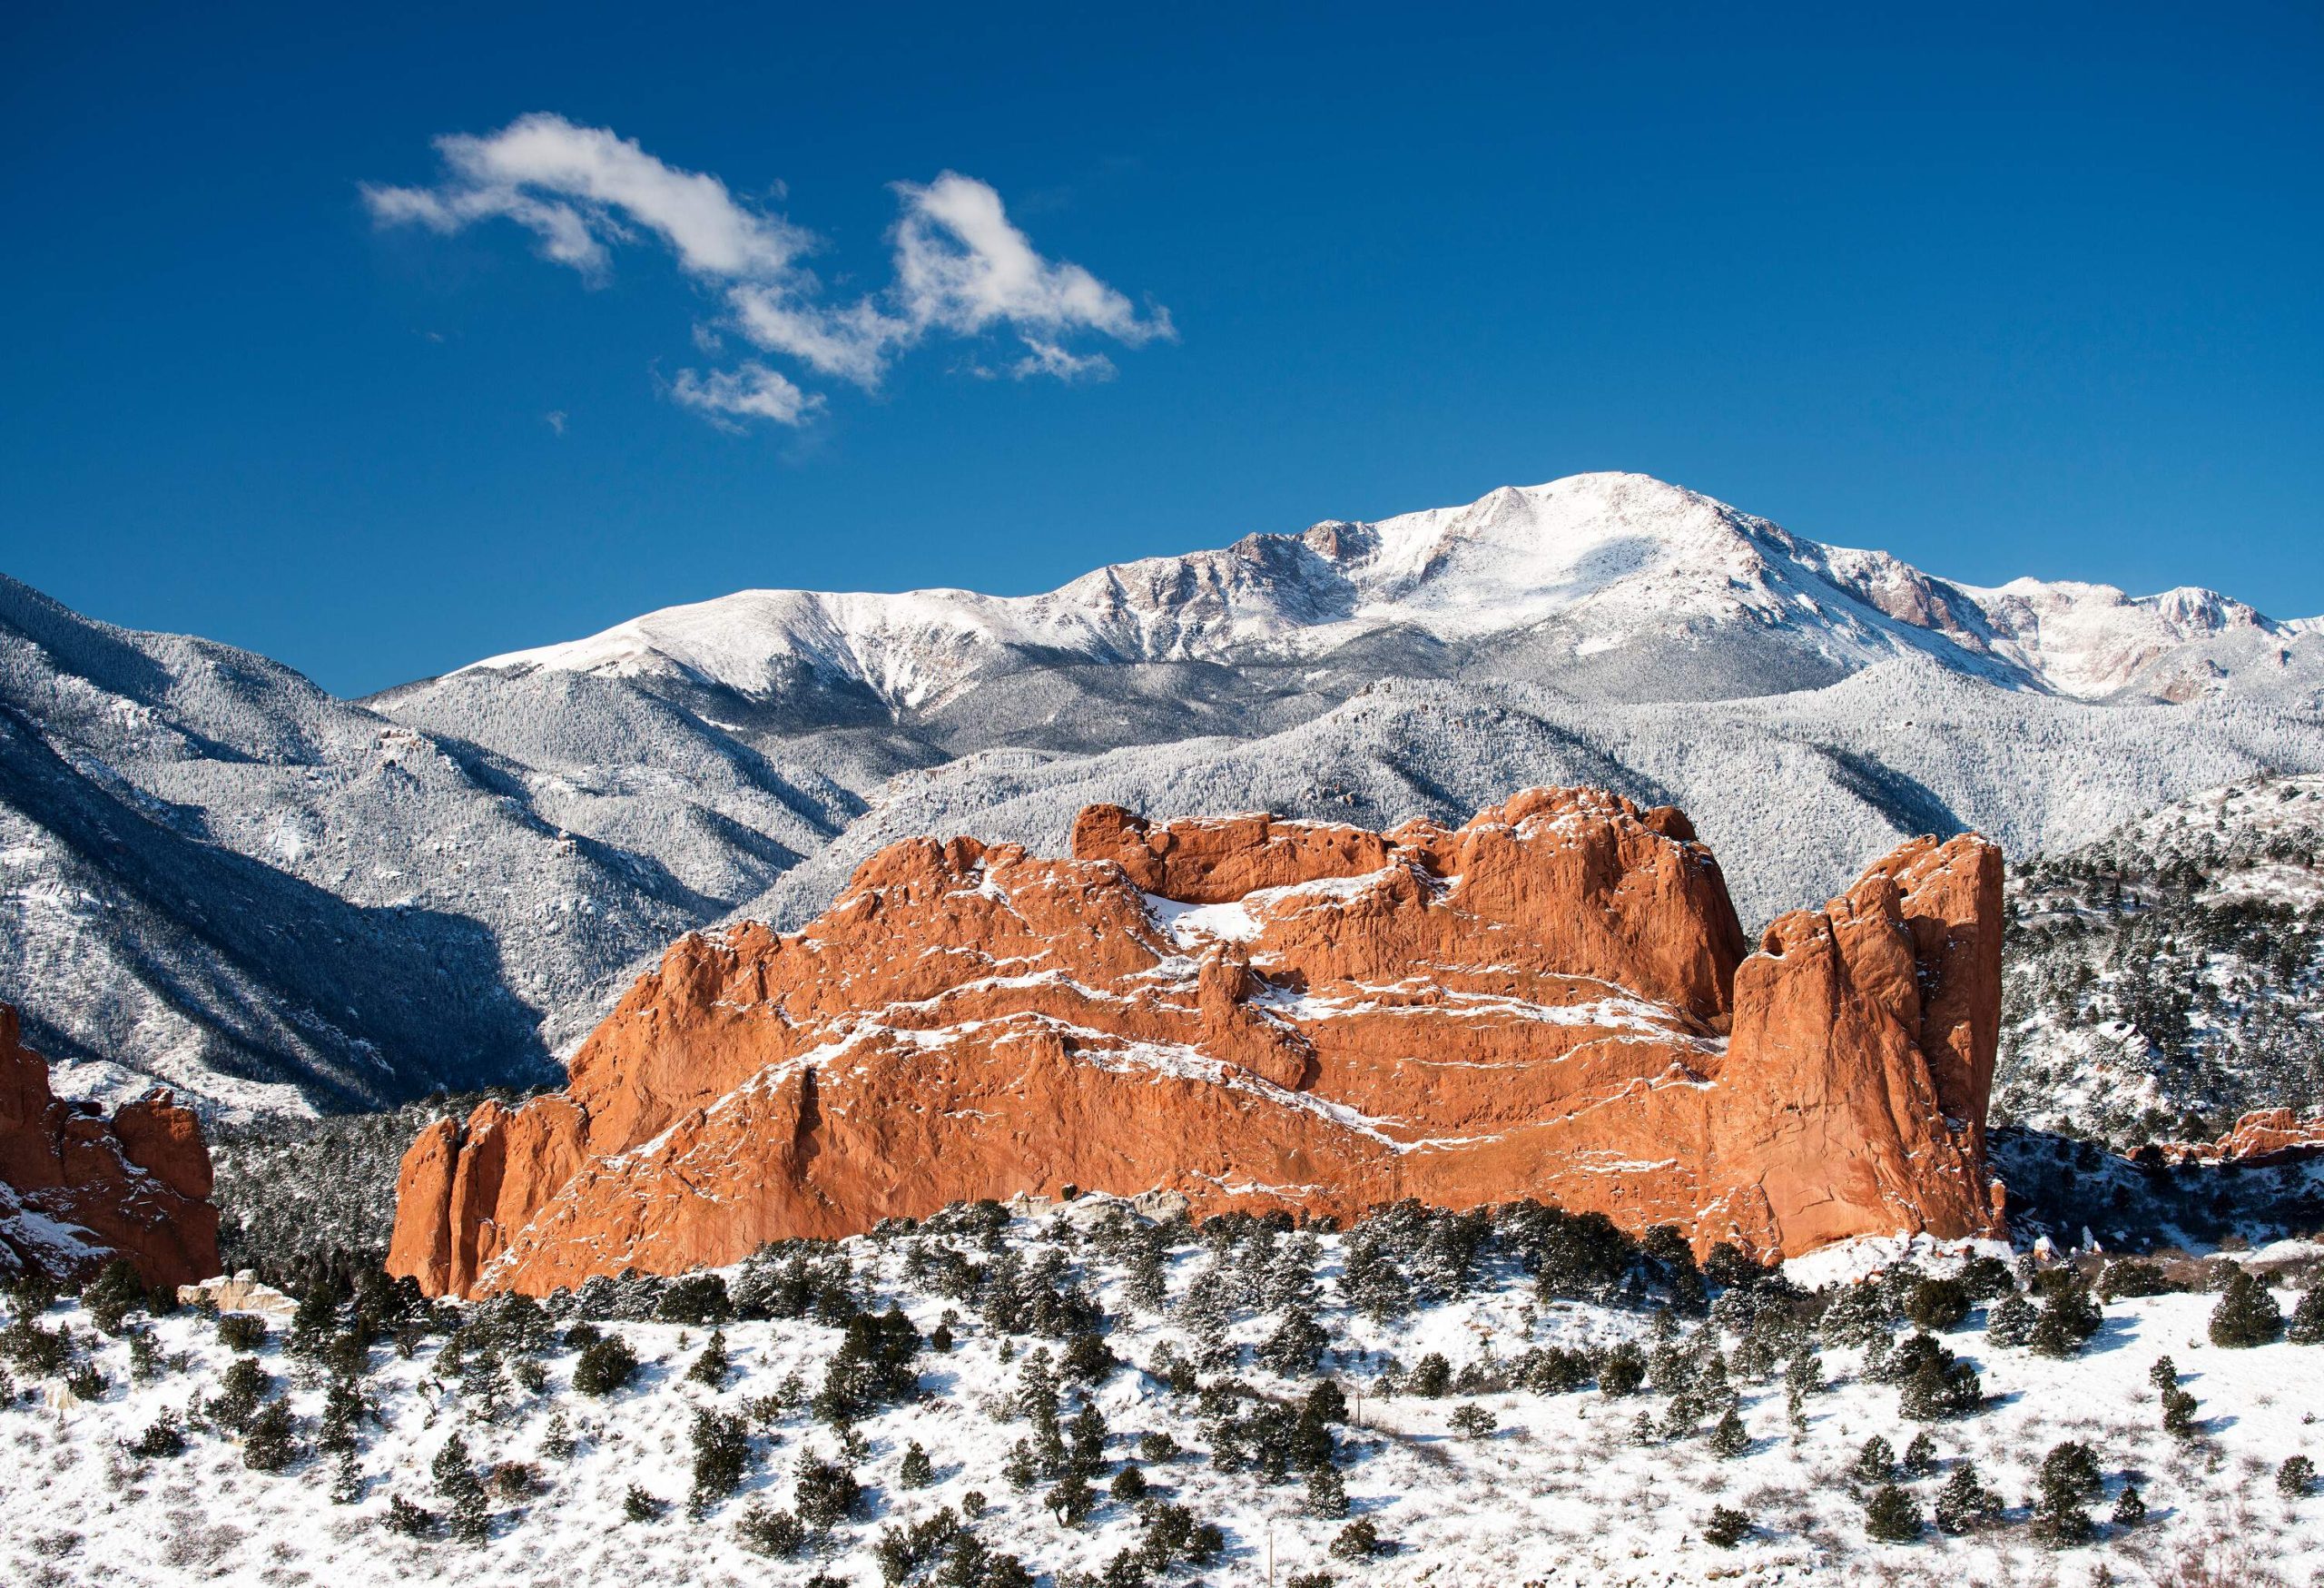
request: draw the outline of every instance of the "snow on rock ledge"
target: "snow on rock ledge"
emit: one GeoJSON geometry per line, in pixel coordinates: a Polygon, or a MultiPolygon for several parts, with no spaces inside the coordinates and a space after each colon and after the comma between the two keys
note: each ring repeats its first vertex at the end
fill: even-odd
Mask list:
{"type": "Polygon", "coordinates": [[[1273,1206],[1343,1218],[1405,1196],[1453,1207],[1535,1198],[1787,1257],[1865,1235],[1994,1236],[2002,1229],[1983,1134],[1999,1017],[2001,855],[1978,836],[1907,842],[1825,908],[1783,916],[1749,952],[1718,865],[1685,816],[1590,788],[1525,791],[1453,830],[1415,822],[1384,833],[1256,814],[1155,824],[1114,805],[1082,812],[1066,860],[965,839],[909,839],[870,858],[828,912],[794,936],[753,923],[681,940],[576,1053],[566,1093],[430,1126],[405,1156],[389,1267],[436,1294],[547,1290],[630,1267],[665,1272],[734,1261],[768,1239],[844,1235],[958,1200],[1082,1190],[1178,1193],[1196,1214],[1273,1206]]]}

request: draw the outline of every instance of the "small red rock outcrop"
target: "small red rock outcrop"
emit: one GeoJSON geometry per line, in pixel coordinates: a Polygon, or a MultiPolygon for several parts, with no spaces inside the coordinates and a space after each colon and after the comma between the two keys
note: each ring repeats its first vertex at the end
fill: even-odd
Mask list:
{"type": "Polygon", "coordinates": [[[109,1120],[93,1106],[55,1099],[50,1090],[47,1060],[21,1045],[18,1011],[0,1003],[0,1264],[36,1269],[60,1277],[91,1271],[116,1256],[130,1259],[148,1287],[175,1287],[217,1274],[219,1211],[212,1202],[212,1168],[197,1117],[159,1089],[120,1107],[109,1120]]]}
{"type": "Polygon", "coordinates": [[[575,1054],[566,1093],[430,1126],[405,1156],[389,1267],[434,1294],[547,1290],[630,1267],[665,1272],[736,1260],[767,1239],[843,1235],[960,1200],[1059,1189],[1183,1192],[1197,1213],[1273,1205],[1345,1218],[1404,1196],[1460,1207],[1531,1197],[1786,1255],[1865,1234],[1993,1235],[2002,1228],[1983,1139],[1999,1019],[2002,859],[1981,837],[1908,842],[1824,909],[1788,914],[1747,944],[1717,864],[1681,814],[1571,787],[1526,791],[1454,830],[1417,822],[1384,833],[1256,815],[1154,824],[1110,805],[1082,812],[1066,860],[966,839],[901,842],[866,861],[826,914],[792,936],[752,923],[680,940],[575,1054]]]}
{"type": "Polygon", "coordinates": [[[2175,1142],[2160,1144],[2165,1158],[2181,1162],[2224,1162],[2260,1166],[2324,1153],[2324,1113],[2303,1117],[2286,1107],[2246,1112],[2215,1142],[2175,1142]]]}

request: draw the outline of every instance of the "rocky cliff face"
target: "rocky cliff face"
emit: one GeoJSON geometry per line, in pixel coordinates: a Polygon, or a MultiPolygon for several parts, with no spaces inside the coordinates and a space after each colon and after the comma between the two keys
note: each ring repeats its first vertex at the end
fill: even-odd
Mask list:
{"type": "Polygon", "coordinates": [[[90,1271],[117,1255],[130,1259],[148,1286],[177,1286],[218,1273],[218,1210],[211,1202],[212,1166],[197,1117],[159,1090],[119,1108],[109,1119],[92,1107],[53,1098],[44,1058],[21,1046],[17,1011],[0,1003],[0,1269],[34,1269],[60,1277],[90,1271]]]}
{"type": "Polygon", "coordinates": [[[965,839],[906,841],[868,860],[828,912],[793,936],[753,924],[682,939],[576,1054],[566,1094],[431,1126],[404,1159],[390,1266],[436,1293],[547,1289],[631,1266],[662,1272],[729,1261],[781,1237],[841,1235],[963,1199],[1062,1189],[1181,1191],[1198,1212],[1275,1206],[1344,1217],[1403,1196],[1456,1207],[1531,1197],[1786,1255],[1864,1233],[1993,1234],[2000,1226],[1982,1134],[1998,1022],[2002,859],[1979,837],[1907,843],[1824,909],[1787,914],[1747,945],[1718,865],[1682,814],[1585,788],[1523,792],[1454,830],[1418,822],[1384,833],[1253,816],[1151,824],[1113,805],[1083,811],[1063,861],[965,839]]]}

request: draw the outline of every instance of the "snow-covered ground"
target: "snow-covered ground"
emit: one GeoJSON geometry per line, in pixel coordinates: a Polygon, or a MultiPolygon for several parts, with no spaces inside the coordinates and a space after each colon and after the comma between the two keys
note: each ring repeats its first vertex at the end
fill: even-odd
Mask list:
{"type": "MultiPolygon", "coordinates": [[[[2324,1347],[2281,1343],[2233,1351],[2206,1342],[2211,1295],[2169,1295],[2108,1305],[2102,1331],[2079,1356],[2059,1361],[1989,1345],[1981,1309],[1940,1338],[1982,1371],[1988,1403],[1974,1416],[1928,1425],[1940,1457],[1932,1475],[1904,1482],[1925,1514],[1951,1468],[1967,1457],[2008,1506],[1993,1532],[1877,1545],[1847,1469],[1874,1434],[1904,1450],[1919,1426],[1900,1417],[1897,1389],[1864,1380],[1859,1350],[1825,1350],[1828,1391],[1807,1397],[1805,1433],[1790,1431],[1782,1375],[1756,1385],[1736,1373],[1748,1447],[1724,1459],[1700,1436],[1634,1443],[1640,1413],[1662,1420],[1668,1396],[1526,1393],[1379,1396],[1380,1351],[1411,1367],[1433,1350],[1455,1367],[1540,1346],[1654,1340],[1654,1312],[1550,1300],[1490,1246],[1471,1293],[1377,1324],[1346,1305],[1344,1237],[1324,1235],[1316,1248],[1317,1316],[1332,1340],[1322,1371],[1346,1387],[1352,1411],[1335,1434],[1352,1516],[1370,1519],[1393,1552],[1353,1563],[1326,1553],[1347,1522],[1305,1514],[1304,1484],[1216,1470],[1196,1398],[1127,1366],[1090,1391],[1110,1432],[1098,1507],[1078,1528],[1062,1525],[1042,1504],[1049,1480],[1013,1491],[1002,1468],[1029,1423],[1005,1403],[1039,1339],[997,1333],[972,1307],[907,1275],[911,1240],[843,1242],[859,1295],[874,1307],[895,1299],[926,1335],[956,1306],[955,1348],[916,1357],[922,1399],[862,1421],[866,1510],[795,1558],[771,1560],[745,1549],[736,1524],[752,1504],[787,1506],[802,1451],[836,1455],[839,1439],[802,1407],[753,1415],[752,1459],[742,1491],[688,1517],[692,1430],[698,1407],[741,1412],[794,1376],[811,1395],[842,1336],[813,1320],[733,1322],[724,1330],[734,1369],[719,1389],[687,1378],[711,1331],[664,1322],[607,1322],[645,1364],[629,1386],[601,1400],[571,1389],[576,1353],[559,1343],[538,1354],[547,1381],[487,1419],[469,1387],[435,1372],[444,1339],[431,1335],[409,1359],[375,1346],[367,1386],[383,1419],[360,1430],[360,1494],[335,1502],[333,1461],[310,1453],[277,1475],[251,1470],[231,1437],[197,1430],[182,1455],[139,1460],[123,1447],[161,1416],[213,1394],[231,1357],[211,1318],[183,1311],[153,1324],[161,1356],[184,1353],[185,1367],[135,1383],[125,1342],[101,1338],[93,1352],[108,1386],[92,1402],[15,1367],[20,1396],[0,1419],[0,1573],[15,1583],[175,1584],[201,1581],[343,1588],[413,1581],[600,1588],[634,1583],[879,1583],[878,1535],[984,1494],[977,1536],[1051,1584],[1098,1572],[1144,1535],[1136,1509],[1104,1494],[1142,1435],[1169,1433],[1182,1453],[1141,1465],[1155,1490],[1224,1530],[1223,1553],[1136,1582],[1261,1584],[1326,1571],[1340,1583],[1581,1584],[1837,1582],[2305,1583],[2324,1578],[2324,1497],[2285,1499],[2274,1481],[2286,1456],[2324,1457],[2324,1347]],[[383,1525],[391,1495],[441,1510],[430,1463],[456,1433],[478,1463],[534,1463],[540,1492],[496,1501],[483,1544],[401,1536],[383,1525]],[[2025,1519],[2042,1455],[2067,1438],[2092,1444],[2107,1479],[2094,1544],[2054,1553],[2034,1543],[2025,1519]],[[2165,1434],[2149,1369],[2168,1353],[2201,1408],[2193,1438],[2165,1434]],[[1706,1544],[1703,1525],[1715,1504],[1744,1510],[1758,1526],[1737,1548],[1706,1544]],[[2126,1478],[2142,1487],[2150,1519],[2128,1531],[2106,1522],[2126,1478]],[[899,1466],[914,1440],[933,1458],[932,1482],[906,1489],[899,1466]],[[1486,1437],[1452,1433],[1453,1414],[1473,1404],[1497,1420],[1486,1437]],[[670,1504],[655,1520],[624,1520],[633,1484],[670,1504]],[[544,1452],[557,1415],[578,1441],[563,1459],[544,1452]],[[2172,1575],[2201,1557],[2216,1575],[2172,1575]]],[[[1014,1220],[1003,1244],[1031,1258],[1053,1248],[1113,1318],[1107,1344],[1130,1365],[1196,1355],[1220,1336],[1255,1346],[1283,1315],[1238,1307],[1225,1327],[1202,1325],[1187,1297],[1209,1258],[1190,1239],[1169,1252],[1167,1308],[1143,1312],[1128,1297],[1128,1269],[1063,1226],[1090,1220],[1088,1204],[1014,1220]]],[[[286,1354],[281,1320],[256,1358],[287,1395],[310,1452],[325,1390],[317,1366],[286,1354]]],[[[1309,1387],[1256,1367],[1247,1348],[1234,1373],[1255,1389],[1294,1401],[1309,1387]]],[[[87,1337],[87,1316],[68,1302],[40,1320],[87,1337]]]]}

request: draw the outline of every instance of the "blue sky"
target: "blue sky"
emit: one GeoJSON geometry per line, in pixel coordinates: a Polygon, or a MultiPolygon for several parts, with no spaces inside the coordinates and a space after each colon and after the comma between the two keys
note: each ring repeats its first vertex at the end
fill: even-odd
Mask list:
{"type": "Polygon", "coordinates": [[[2141,590],[2209,582],[2284,616],[2323,612],[2324,10],[2303,5],[2147,7],[1511,8],[539,8],[13,10],[0,25],[0,288],[13,310],[0,404],[0,567],[95,616],[254,646],[350,695],[743,587],[1046,588],[1100,562],[1455,501],[1587,469],[1649,470],[1833,541],[1881,546],[1953,577],[2091,577],[2141,590]]]}

